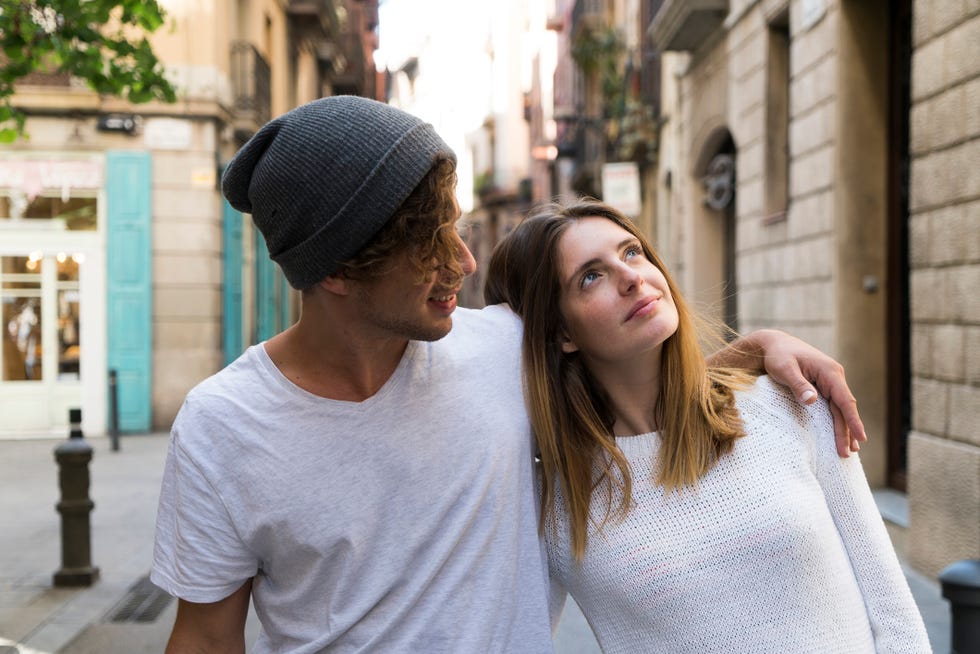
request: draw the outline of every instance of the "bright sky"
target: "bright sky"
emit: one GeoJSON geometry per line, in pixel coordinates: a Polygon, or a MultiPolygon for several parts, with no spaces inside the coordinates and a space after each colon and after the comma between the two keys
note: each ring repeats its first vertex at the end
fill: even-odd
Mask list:
{"type": "Polygon", "coordinates": [[[463,155],[466,151],[466,136],[479,128],[490,112],[492,86],[488,49],[490,0],[384,0],[379,7],[379,47],[374,56],[379,70],[397,70],[411,57],[418,57],[420,76],[416,79],[412,104],[403,108],[431,123],[461,158],[459,164],[461,203],[466,211],[470,202],[467,196],[472,180],[471,164],[463,155]]]}
{"type": "Polygon", "coordinates": [[[380,8],[379,49],[375,55],[379,68],[397,69],[410,57],[418,57],[420,64],[420,76],[416,83],[415,93],[418,106],[412,109],[437,126],[450,124],[456,129],[475,129],[488,114],[490,81],[488,46],[489,32],[489,0],[385,0],[380,8]]]}

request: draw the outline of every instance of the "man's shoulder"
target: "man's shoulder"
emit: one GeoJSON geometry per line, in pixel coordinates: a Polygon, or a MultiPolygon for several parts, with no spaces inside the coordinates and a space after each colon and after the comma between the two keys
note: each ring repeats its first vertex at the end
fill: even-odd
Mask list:
{"type": "Polygon", "coordinates": [[[522,333],[522,322],[506,305],[492,305],[481,309],[459,308],[453,315],[453,326],[448,336],[438,342],[440,347],[453,351],[463,351],[471,355],[507,352],[520,348],[522,333]]]}
{"type": "Polygon", "coordinates": [[[505,304],[484,306],[482,309],[458,308],[453,315],[453,332],[460,328],[459,334],[466,332],[498,334],[502,336],[506,336],[520,333],[522,328],[521,319],[505,304]]]}
{"type": "Polygon", "coordinates": [[[235,360],[198,383],[187,393],[180,413],[222,413],[222,407],[238,406],[244,397],[252,395],[253,391],[261,385],[262,369],[261,357],[265,353],[262,344],[248,348],[235,360]]]}
{"type": "Polygon", "coordinates": [[[261,367],[259,358],[264,352],[264,347],[260,344],[249,347],[233,361],[201,381],[192,388],[189,395],[195,395],[222,394],[249,378],[253,378],[258,375],[261,367]]]}

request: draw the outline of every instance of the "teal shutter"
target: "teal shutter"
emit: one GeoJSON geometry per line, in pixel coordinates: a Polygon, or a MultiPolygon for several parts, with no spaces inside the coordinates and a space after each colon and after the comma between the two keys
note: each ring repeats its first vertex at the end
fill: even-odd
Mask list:
{"type": "Polygon", "coordinates": [[[257,341],[261,342],[270,338],[276,334],[276,320],[277,314],[275,272],[275,264],[271,259],[264,239],[259,231],[255,229],[255,260],[256,282],[256,332],[257,341]]]}
{"type": "Polygon", "coordinates": [[[279,270],[280,286],[280,309],[281,313],[280,324],[280,329],[284,330],[290,326],[290,287],[284,275],[279,270]]]}
{"type": "Polygon", "coordinates": [[[242,274],[243,254],[243,216],[238,212],[225,200],[223,206],[223,347],[224,361],[226,365],[238,357],[243,350],[242,326],[243,284],[242,274]]]}
{"type": "Polygon", "coordinates": [[[130,432],[148,431],[151,426],[152,325],[151,179],[151,157],[148,152],[108,151],[106,164],[107,222],[107,366],[117,371],[119,431],[130,432]]]}

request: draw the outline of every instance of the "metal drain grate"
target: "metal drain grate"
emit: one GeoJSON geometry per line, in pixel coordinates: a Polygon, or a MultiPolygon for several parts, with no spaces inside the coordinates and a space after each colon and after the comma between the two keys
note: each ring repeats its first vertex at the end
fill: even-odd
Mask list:
{"type": "Polygon", "coordinates": [[[108,621],[116,623],[121,622],[153,622],[174,598],[162,590],[150,581],[149,576],[145,576],[135,583],[129,590],[126,595],[109,613],[108,621]]]}

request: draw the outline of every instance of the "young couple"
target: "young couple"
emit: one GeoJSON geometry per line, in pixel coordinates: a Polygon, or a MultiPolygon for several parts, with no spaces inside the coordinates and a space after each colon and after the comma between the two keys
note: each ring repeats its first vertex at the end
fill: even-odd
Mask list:
{"type": "Polygon", "coordinates": [[[832,400],[839,453],[845,457],[865,436],[840,366],[810,346],[777,331],[753,333],[713,358],[730,368],[709,370],[698,355],[684,305],[648,246],[613,211],[596,204],[555,233],[550,254],[538,240],[539,217],[528,222],[495,254],[490,299],[512,303],[526,325],[503,304],[476,311],[456,308],[456,291],[476,265],[456,231],[455,156],[429,125],[397,109],[362,98],[340,96],[311,102],[269,122],[239,151],[226,170],[222,188],[231,205],[250,214],[289,282],[303,293],[299,323],[246,353],[190,392],[174,424],[160,501],[152,580],[181,599],[167,652],[242,652],[250,599],[263,625],[253,652],[550,652],[549,566],[555,607],[569,590],[581,604],[608,651],[709,651],[720,643],[774,651],[869,651],[903,639],[907,652],[927,647],[916,610],[872,506],[856,459],[837,460],[830,417],[807,378],[832,400]],[[735,368],[768,373],[794,390],[753,378],[735,368]],[[549,278],[553,305],[541,295],[549,278]],[[689,641],[700,623],[701,643],[689,641]]]}

